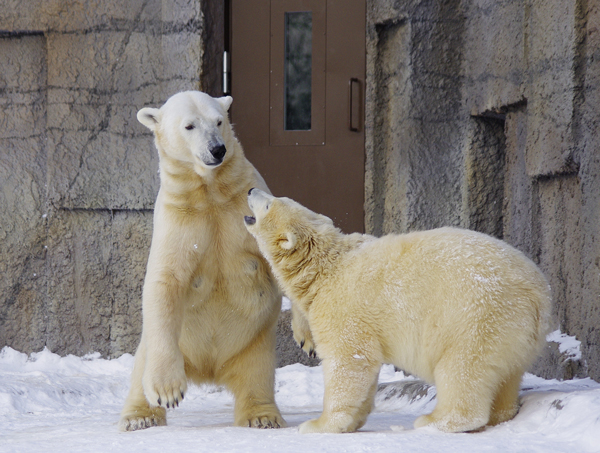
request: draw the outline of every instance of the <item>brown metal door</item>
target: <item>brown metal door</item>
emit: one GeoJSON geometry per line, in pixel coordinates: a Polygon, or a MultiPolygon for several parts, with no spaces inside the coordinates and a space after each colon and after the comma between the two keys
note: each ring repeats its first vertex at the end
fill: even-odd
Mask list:
{"type": "Polygon", "coordinates": [[[248,158],[262,174],[274,195],[290,197],[317,212],[327,215],[345,232],[364,231],[364,104],[365,78],[365,0],[232,0],[230,6],[231,93],[234,98],[231,115],[235,130],[248,158]]]}

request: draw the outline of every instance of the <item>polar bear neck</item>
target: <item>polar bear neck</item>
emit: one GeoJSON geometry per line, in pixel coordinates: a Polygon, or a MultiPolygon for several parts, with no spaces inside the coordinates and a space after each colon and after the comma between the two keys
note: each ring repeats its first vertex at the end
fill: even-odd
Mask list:
{"type": "Polygon", "coordinates": [[[193,163],[178,160],[170,157],[157,142],[157,148],[159,152],[160,162],[159,166],[161,185],[161,191],[169,203],[182,207],[197,207],[211,202],[218,203],[231,199],[235,195],[244,195],[248,189],[240,182],[248,180],[245,173],[253,171],[248,165],[244,165],[245,158],[241,146],[237,140],[233,139],[227,146],[231,154],[221,165],[212,169],[206,170],[200,175],[193,163]]]}
{"type": "Polygon", "coordinates": [[[335,273],[346,255],[357,248],[371,236],[358,234],[344,235],[337,228],[331,227],[329,231],[311,234],[305,242],[291,254],[282,254],[273,258],[275,274],[285,290],[295,302],[300,304],[307,312],[320,286],[320,282],[329,279],[331,275],[335,273]]]}

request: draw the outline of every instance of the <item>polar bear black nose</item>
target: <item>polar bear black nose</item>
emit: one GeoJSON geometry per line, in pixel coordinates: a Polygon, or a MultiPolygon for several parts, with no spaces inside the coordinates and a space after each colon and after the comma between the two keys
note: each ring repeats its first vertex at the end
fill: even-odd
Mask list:
{"type": "Polygon", "coordinates": [[[226,153],[226,149],[225,145],[220,145],[210,150],[214,158],[218,160],[222,160],[226,153]]]}

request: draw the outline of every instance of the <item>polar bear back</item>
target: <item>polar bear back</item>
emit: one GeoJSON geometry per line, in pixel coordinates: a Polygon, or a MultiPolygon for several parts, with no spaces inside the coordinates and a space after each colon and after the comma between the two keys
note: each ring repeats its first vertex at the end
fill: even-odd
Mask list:
{"type": "MultiPolygon", "coordinates": [[[[347,314],[351,319],[356,312],[372,332],[378,332],[383,354],[382,361],[392,363],[432,381],[433,372],[438,359],[452,349],[465,360],[474,355],[483,355],[500,366],[525,367],[533,360],[545,338],[551,301],[547,282],[534,263],[517,250],[503,242],[473,231],[451,228],[443,228],[401,235],[393,235],[367,241],[346,256],[315,301],[315,305],[322,303],[338,304],[327,311],[347,314]]],[[[314,320],[319,324],[320,315],[314,320]]]]}

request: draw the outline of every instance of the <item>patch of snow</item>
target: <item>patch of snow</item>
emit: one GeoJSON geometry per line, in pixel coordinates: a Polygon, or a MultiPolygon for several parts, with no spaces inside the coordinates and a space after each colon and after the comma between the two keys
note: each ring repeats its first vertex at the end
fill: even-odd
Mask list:
{"type": "Polygon", "coordinates": [[[574,336],[569,336],[565,334],[560,332],[560,330],[556,330],[545,337],[548,342],[553,342],[558,343],[559,351],[562,354],[566,354],[566,356],[574,360],[580,360],[582,356],[581,349],[580,350],[581,342],[574,336]]]}
{"type": "MultiPolygon", "coordinates": [[[[6,347],[0,351],[0,452],[38,453],[71,451],[84,452],[129,451],[167,452],[320,452],[415,451],[427,453],[466,451],[547,453],[599,452],[600,442],[600,385],[590,379],[576,379],[568,381],[547,380],[531,375],[525,375],[522,385],[522,407],[515,419],[475,434],[447,434],[429,428],[413,429],[414,419],[436,407],[433,395],[426,391],[426,397],[415,399],[391,392],[376,397],[375,407],[366,424],[359,432],[350,434],[318,434],[300,435],[297,428],[302,422],[319,416],[322,410],[324,390],[322,367],[311,368],[296,363],[276,370],[276,400],[289,427],[277,430],[260,430],[233,427],[233,396],[219,386],[192,386],[179,408],[168,411],[168,425],[129,433],[120,433],[117,428],[119,414],[128,391],[133,357],[127,354],[112,360],[102,359],[99,354],[61,357],[47,350],[28,355],[6,347]]],[[[380,371],[379,379],[382,388],[418,386],[420,381],[386,364],[380,371]]]]}
{"type": "Polygon", "coordinates": [[[290,299],[284,296],[282,298],[282,309],[280,310],[284,311],[291,310],[292,303],[290,299]]]}

